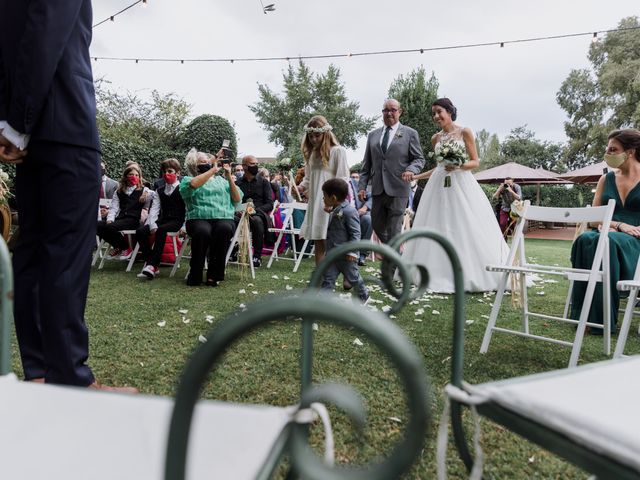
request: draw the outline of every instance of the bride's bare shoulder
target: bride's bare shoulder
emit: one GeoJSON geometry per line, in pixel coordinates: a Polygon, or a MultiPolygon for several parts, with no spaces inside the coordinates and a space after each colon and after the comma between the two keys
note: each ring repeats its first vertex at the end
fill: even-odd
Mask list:
{"type": "Polygon", "coordinates": [[[431,142],[434,147],[440,138],[442,131],[440,131],[436,133],[431,137],[431,142]]]}

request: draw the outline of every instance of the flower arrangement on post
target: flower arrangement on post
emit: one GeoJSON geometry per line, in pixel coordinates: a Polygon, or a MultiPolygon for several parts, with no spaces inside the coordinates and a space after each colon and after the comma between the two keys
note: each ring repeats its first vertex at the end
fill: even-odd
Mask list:
{"type": "MultiPolygon", "coordinates": [[[[429,157],[435,159],[438,164],[442,164],[446,167],[459,167],[466,163],[469,159],[464,145],[456,141],[446,140],[435,145],[434,152],[429,152],[429,157]]],[[[451,187],[451,179],[449,174],[445,176],[444,187],[451,187]]]]}

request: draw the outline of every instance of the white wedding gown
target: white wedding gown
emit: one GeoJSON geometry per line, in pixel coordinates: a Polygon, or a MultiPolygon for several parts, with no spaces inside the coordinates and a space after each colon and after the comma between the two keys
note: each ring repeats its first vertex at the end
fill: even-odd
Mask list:
{"type": "MultiPolygon", "coordinates": [[[[490,203],[471,171],[465,170],[446,171],[441,163],[435,168],[426,185],[415,216],[412,228],[427,228],[438,232],[452,243],[460,259],[464,275],[465,292],[480,292],[497,290],[500,274],[486,271],[486,264],[499,264],[506,261],[509,248],[504,239],[490,203]],[[450,175],[451,183],[449,187],[444,187],[446,175],[450,175]]],[[[434,240],[424,239],[417,239],[406,243],[402,257],[411,263],[422,264],[428,269],[430,279],[428,288],[438,293],[450,293],[454,292],[453,273],[450,262],[444,250],[434,240]]],[[[461,134],[462,129],[458,129],[446,138],[464,144],[461,134]]]]}

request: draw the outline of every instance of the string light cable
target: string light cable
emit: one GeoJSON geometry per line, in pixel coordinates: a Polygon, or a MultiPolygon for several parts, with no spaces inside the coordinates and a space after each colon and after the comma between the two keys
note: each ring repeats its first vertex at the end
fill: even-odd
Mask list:
{"type": "Polygon", "coordinates": [[[136,1],[119,11],[99,22],[93,25],[94,29],[99,26],[107,22],[111,21],[111,22],[115,21],[115,18],[133,7],[141,3],[144,8],[147,4],[147,0],[136,0],[136,1]]]}
{"type": "Polygon", "coordinates": [[[420,53],[460,49],[494,46],[505,47],[504,45],[563,39],[587,36],[597,40],[599,34],[606,34],[616,32],[635,31],[640,30],[640,26],[593,31],[517,39],[511,40],[441,46],[421,48],[373,51],[332,54],[302,55],[262,57],[228,58],[169,58],[155,57],[157,58],[92,56],[95,61],[101,60],[109,61],[154,62],[178,62],[182,64],[186,62],[195,63],[220,62],[256,62],[302,60],[346,58],[414,53],[420,53]]]}

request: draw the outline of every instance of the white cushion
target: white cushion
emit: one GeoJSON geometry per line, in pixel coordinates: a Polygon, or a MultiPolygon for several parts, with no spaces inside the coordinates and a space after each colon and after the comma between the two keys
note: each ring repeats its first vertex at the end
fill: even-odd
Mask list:
{"type": "Polygon", "coordinates": [[[464,386],[470,393],[485,397],[501,406],[571,438],[578,444],[583,445],[596,452],[604,454],[640,472],[640,356],[636,356],[591,364],[573,368],[486,384],[464,386]]]}
{"type": "MultiPolygon", "coordinates": [[[[173,403],[171,398],[101,392],[84,388],[62,387],[17,381],[14,375],[0,376],[0,478],[17,480],[63,479],[68,480],[163,479],[168,430],[173,403]]],[[[292,408],[285,408],[206,401],[199,401],[194,413],[188,451],[187,479],[254,479],[276,440],[291,418],[292,408]]]]}

